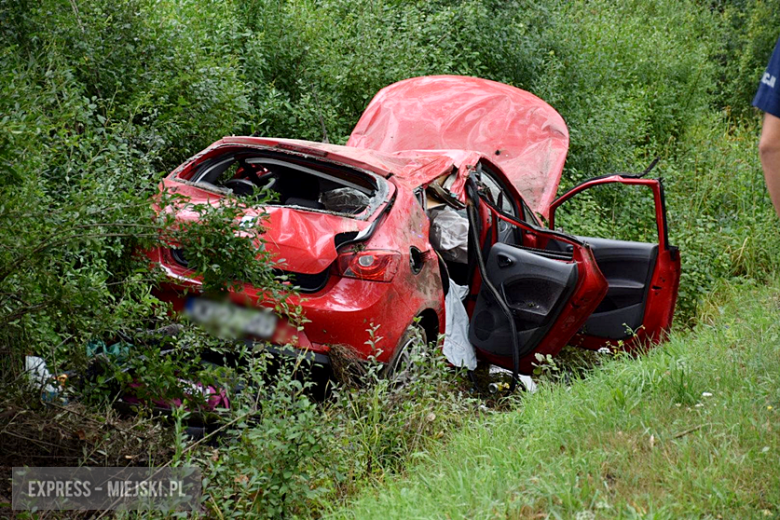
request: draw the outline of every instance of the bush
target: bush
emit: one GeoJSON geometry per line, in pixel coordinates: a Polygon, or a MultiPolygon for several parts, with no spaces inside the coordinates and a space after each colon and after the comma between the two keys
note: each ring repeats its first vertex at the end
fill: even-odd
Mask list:
{"type": "Polygon", "coordinates": [[[780,35],[777,29],[780,24],[780,13],[772,2],[764,0],[749,0],[727,1],[721,0],[712,2],[711,8],[720,14],[721,24],[719,31],[719,49],[715,56],[720,67],[717,88],[714,98],[717,106],[723,106],[737,117],[749,119],[754,115],[750,105],[774,47],[780,35]]]}
{"type": "MultiPolygon", "coordinates": [[[[759,121],[748,105],[774,43],[780,14],[766,0],[632,0],[627,2],[536,0],[497,1],[297,0],[130,0],[110,1],[0,0],[0,342],[2,382],[18,382],[24,354],[45,354],[53,369],[85,361],[84,344],[93,338],[112,342],[118,332],[129,335],[170,322],[165,307],[150,293],[157,276],[132,252],[160,243],[166,223],[157,220],[148,202],[161,175],[224,134],[259,134],[343,143],[372,96],[383,86],[409,77],[432,74],[461,74],[489,78],[532,91],[558,109],[570,126],[571,148],[562,183],[564,188],[596,174],[642,170],[657,154],[662,160],[656,172],[666,179],[672,243],[680,246],[683,264],[678,323],[692,324],[707,294],[723,280],[762,283],[777,270],[778,235],[755,151],[759,121]]],[[[403,391],[382,380],[360,389],[341,388],[330,404],[317,405],[289,370],[271,384],[263,379],[265,368],[238,376],[263,391],[263,402],[237,399],[236,413],[251,413],[235,423],[237,443],[196,455],[223,493],[214,507],[282,516],[317,512],[367,482],[397,471],[472,408],[456,391],[460,386],[428,357],[429,367],[403,391]]],[[[239,279],[280,291],[267,262],[249,262],[256,255],[252,242],[234,237],[234,204],[174,238],[185,243],[211,288],[218,291],[239,279]]],[[[157,364],[153,346],[146,357],[147,384],[175,390],[182,371],[200,371],[200,350],[190,344],[215,344],[186,335],[175,342],[177,355],[157,364]]],[[[611,223],[617,211],[633,215],[645,207],[639,199],[589,194],[577,219],[593,228],[611,223]]],[[[87,403],[106,402],[108,388],[98,386],[87,403]]],[[[642,238],[640,227],[619,228],[633,238],[642,238]]]]}
{"type": "Polygon", "coordinates": [[[316,516],[324,509],[341,502],[369,482],[378,481],[402,469],[405,461],[420,455],[454,427],[475,414],[478,403],[462,395],[456,375],[448,369],[440,353],[433,354],[427,345],[418,344],[413,359],[413,369],[404,385],[383,377],[381,363],[370,363],[363,367],[362,382],[336,386],[327,402],[316,403],[311,377],[306,363],[298,359],[272,363],[268,356],[245,353],[236,370],[226,378],[242,392],[231,394],[231,409],[223,421],[231,427],[216,446],[194,451],[189,460],[202,465],[208,486],[205,501],[212,515],[223,517],[287,518],[293,516],[316,516]]]}

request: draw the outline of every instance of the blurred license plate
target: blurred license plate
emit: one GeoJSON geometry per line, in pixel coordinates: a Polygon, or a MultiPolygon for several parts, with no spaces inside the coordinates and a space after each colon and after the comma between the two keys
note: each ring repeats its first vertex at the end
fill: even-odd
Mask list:
{"type": "Polygon", "coordinates": [[[185,308],[186,314],[194,321],[207,327],[216,329],[219,333],[246,334],[268,340],[273,334],[277,323],[277,317],[273,312],[266,310],[246,308],[230,303],[214,301],[202,298],[193,297],[187,300],[185,308]]]}

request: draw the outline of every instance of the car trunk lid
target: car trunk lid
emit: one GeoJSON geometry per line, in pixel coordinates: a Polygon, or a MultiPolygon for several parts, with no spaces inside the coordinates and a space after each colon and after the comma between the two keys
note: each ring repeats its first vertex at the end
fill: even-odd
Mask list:
{"type": "MultiPolygon", "coordinates": [[[[340,215],[294,207],[266,205],[261,207],[249,208],[241,214],[242,229],[249,233],[256,232],[265,249],[270,252],[278,263],[279,269],[288,272],[306,274],[316,274],[328,269],[337,257],[336,237],[341,234],[351,234],[365,230],[381,212],[381,207],[370,220],[359,220],[340,215]]],[[[191,207],[200,204],[219,204],[225,195],[172,179],[167,179],[162,183],[168,190],[186,197],[187,205],[180,203],[168,207],[168,211],[175,211],[177,221],[196,221],[201,215],[191,207]]]]}

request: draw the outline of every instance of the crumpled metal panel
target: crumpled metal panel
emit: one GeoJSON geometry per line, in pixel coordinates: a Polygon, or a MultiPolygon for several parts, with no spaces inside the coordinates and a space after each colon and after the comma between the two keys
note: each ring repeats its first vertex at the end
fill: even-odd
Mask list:
{"type": "Polygon", "coordinates": [[[392,153],[407,150],[472,150],[484,155],[501,168],[532,209],[546,216],[556,193],[568,149],[569,139],[568,130],[563,119],[551,106],[532,94],[510,86],[483,79],[455,76],[429,76],[405,80],[384,88],[374,97],[351,134],[346,146],[392,153]]]}
{"type": "Polygon", "coordinates": [[[455,175],[454,182],[447,188],[460,202],[466,204],[466,196],[465,185],[471,170],[483,157],[478,152],[459,150],[438,150],[434,151],[422,150],[404,150],[396,153],[395,157],[408,159],[406,166],[395,175],[398,181],[411,189],[421,186],[427,185],[436,179],[443,176],[455,175]]]}
{"type": "MultiPolygon", "coordinates": [[[[263,208],[249,209],[243,214],[243,227],[248,232],[261,231],[260,237],[265,241],[265,249],[272,253],[280,268],[289,271],[306,274],[317,274],[328,268],[338,256],[333,238],[339,233],[359,231],[370,225],[370,221],[361,221],[327,213],[287,207],[268,205],[263,208]]],[[[218,204],[223,195],[211,193],[194,186],[182,184],[172,179],[164,179],[162,186],[180,195],[186,196],[189,204],[218,204]]],[[[199,219],[200,214],[185,207],[170,206],[166,211],[175,211],[178,221],[191,221],[199,219]]]]}
{"type": "Polygon", "coordinates": [[[260,236],[265,242],[266,249],[273,253],[276,260],[282,263],[281,268],[300,273],[312,274],[321,272],[332,264],[338,255],[334,241],[335,234],[361,230],[370,225],[366,222],[357,221],[334,215],[298,210],[291,208],[267,206],[268,220],[260,223],[266,231],[260,236]]]}

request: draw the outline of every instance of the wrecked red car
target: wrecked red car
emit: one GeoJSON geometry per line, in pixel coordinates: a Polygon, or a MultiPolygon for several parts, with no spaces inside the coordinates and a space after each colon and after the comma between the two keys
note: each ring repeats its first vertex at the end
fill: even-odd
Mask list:
{"type": "MultiPolygon", "coordinates": [[[[361,358],[375,357],[393,369],[406,357],[416,330],[422,330],[429,342],[448,331],[445,300],[457,286],[461,290],[455,304],[464,306],[468,340],[480,358],[520,373],[531,373],[536,354],[555,355],[569,342],[590,349],[619,344],[627,349],[660,341],[671,325],[681,272],[678,250],[669,244],[661,180],[613,174],[588,181],[555,199],[569,144],[568,130],[561,116],[544,101],[525,91],[491,81],[469,77],[439,76],[408,79],[385,88],[371,101],[345,146],[276,138],[228,137],[220,140],[172,172],[160,185],[199,202],[216,202],[231,193],[239,198],[266,186],[279,195],[276,202],[246,213],[247,220],[266,211],[263,239],[267,249],[284,262],[282,266],[300,288],[299,300],[309,321],[300,332],[291,327],[286,316],[259,312],[245,331],[248,338],[280,345],[291,343],[319,363],[327,364],[332,345],[348,346],[361,358]],[[573,236],[554,230],[556,209],[573,196],[596,185],[611,183],[637,185],[653,192],[658,240],[646,243],[573,236]],[[377,342],[368,342],[367,328],[378,325],[377,342]]],[[[151,253],[171,278],[158,295],[197,319],[218,316],[211,303],[183,290],[196,284],[181,250],[162,249],[151,253]]],[[[273,308],[258,289],[247,285],[238,304],[248,295],[253,307],[273,308]]]]}

